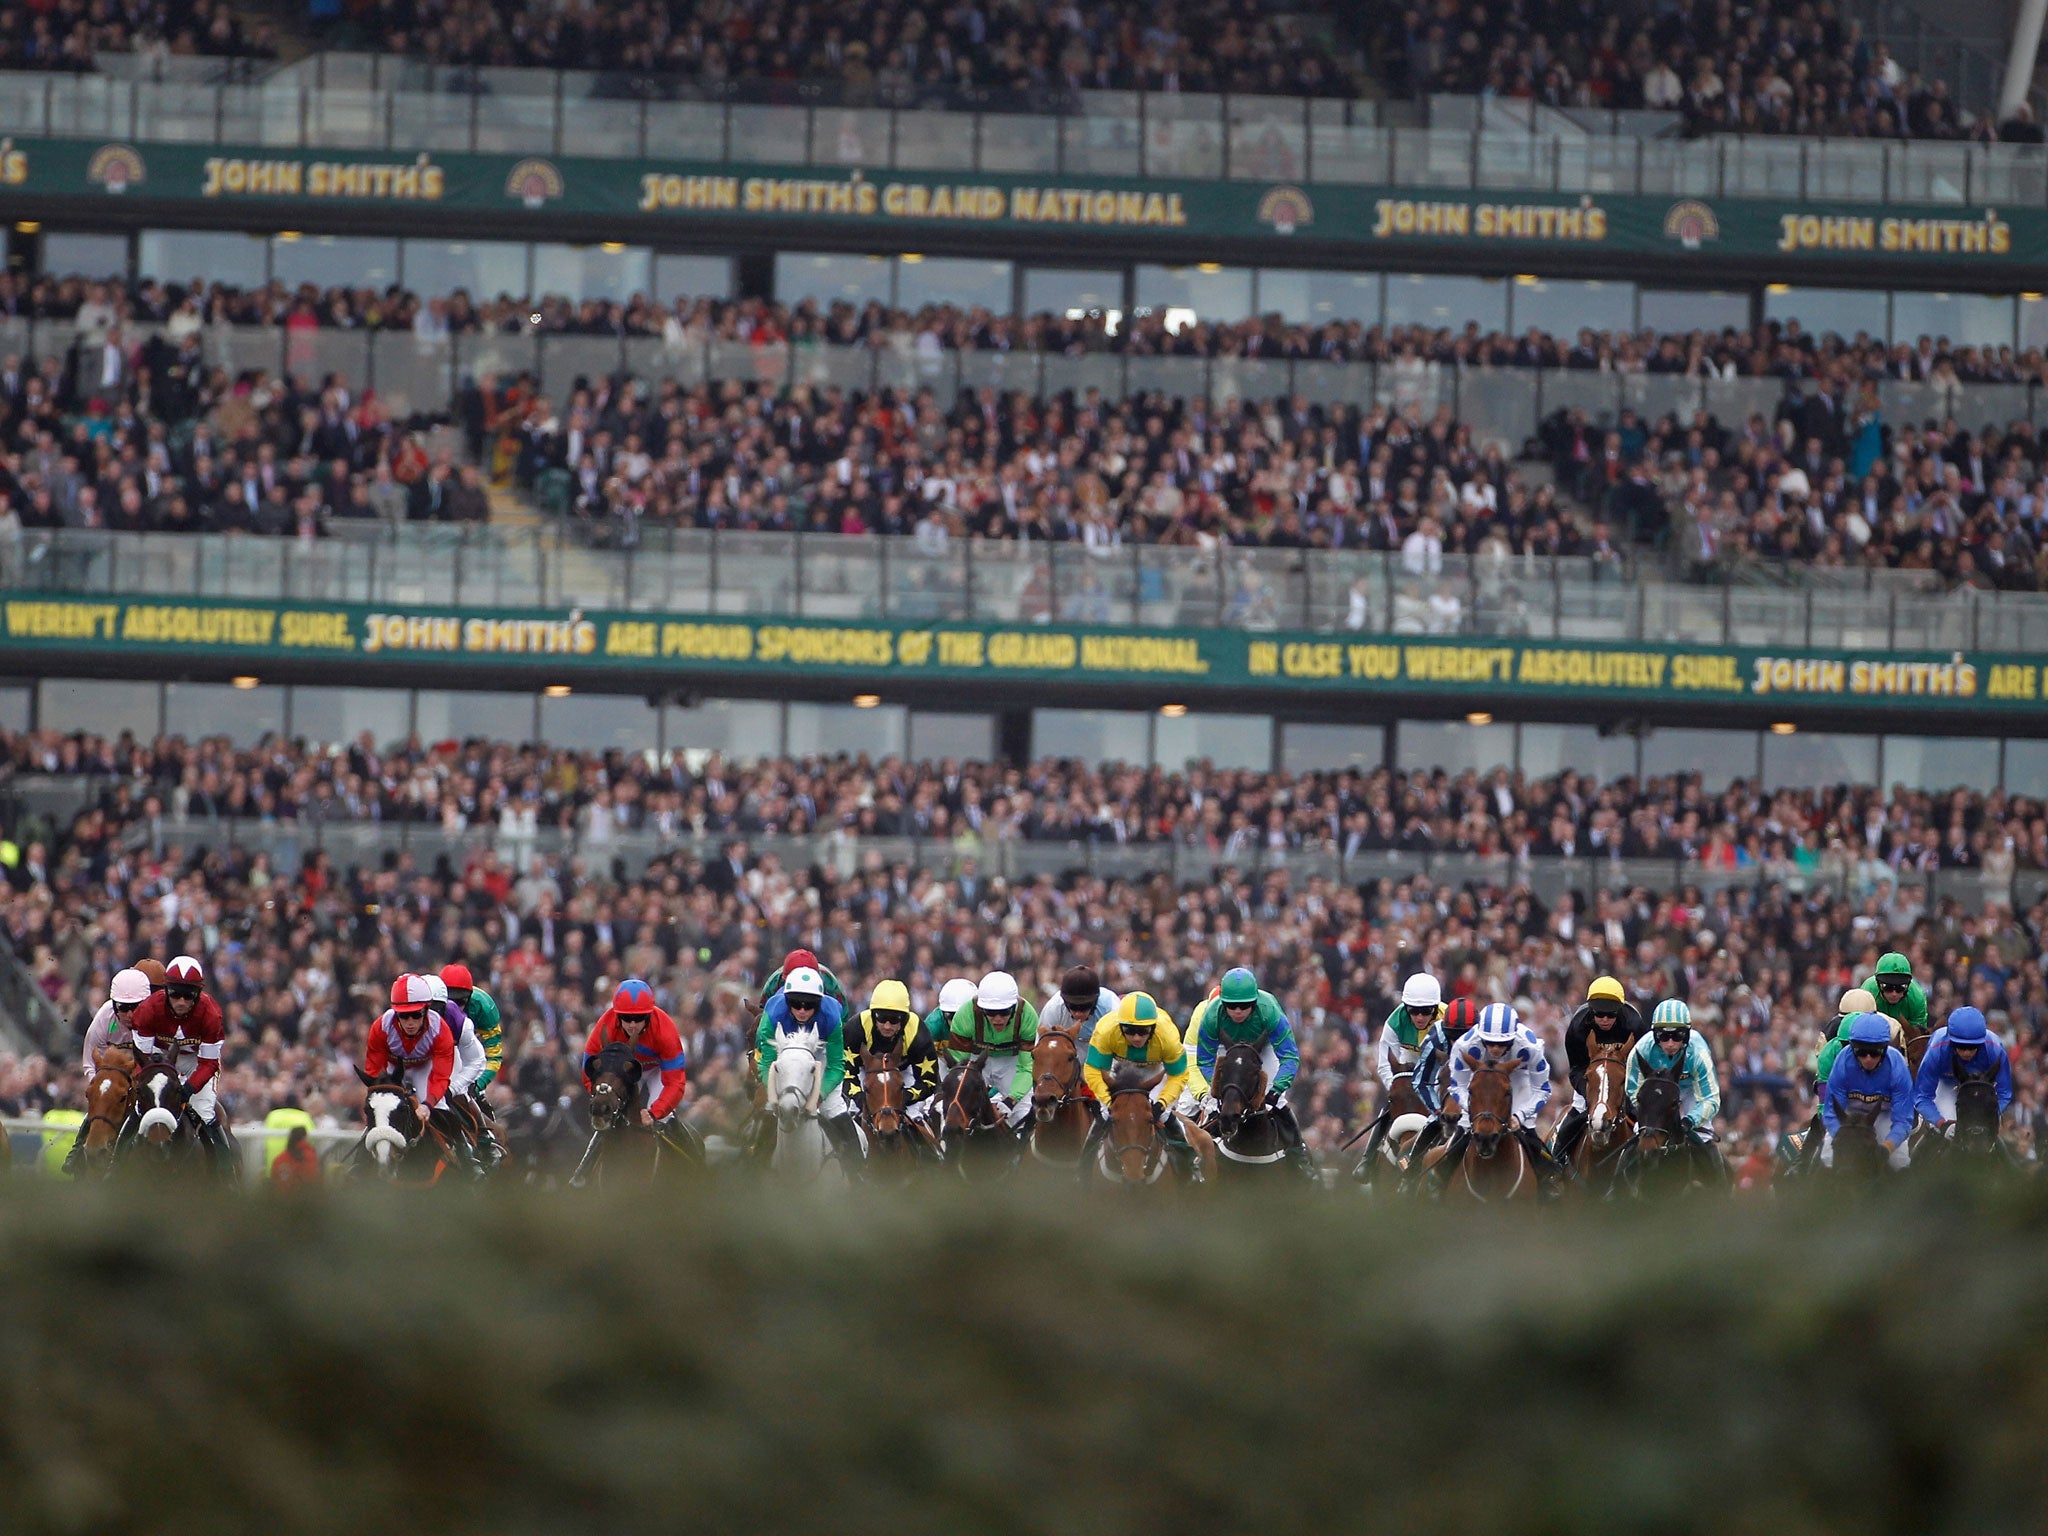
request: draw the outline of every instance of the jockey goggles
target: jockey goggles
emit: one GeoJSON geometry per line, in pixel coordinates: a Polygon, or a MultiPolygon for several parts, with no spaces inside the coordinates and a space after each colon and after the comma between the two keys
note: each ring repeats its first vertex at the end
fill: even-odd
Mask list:
{"type": "Polygon", "coordinates": [[[1589,1008],[1589,1018],[1598,1021],[1613,1021],[1620,1018],[1620,1010],[1618,1006],[1589,1008]]]}
{"type": "Polygon", "coordinates": [[[1910,978],[1896,977],[1879,978],[1878,991],[1885,993],[1906,993],[1910,984],[1910,978]]]}
{"type": "Polygon", "coordinates": [[[790,994],[784,993],[788,1008],[793,1012],[814,1012],[819,1010],[823,999],[819,996],[808,994],[790,994]]]}
{"type": "Polygon", "coordinates": [[[1654,1031],[1655,1037],[1659,1044],[1672,1045],[1681,1043],[1687,1039],[1691,1032],[1687,1027],[1661,1027],[1654,1031]]]}
{"type": "Polygon", "coordinates": [[[615,1015],[618,1022],[622,1027],[643,1027],[651,1021],[651,1012],[633,1012],[631,1013],[620,1013],[615,1015]]]}
{"type": "MultiPolygon", "coordinates": [[[[1256,1000],[1240,1002],[1220,1001],[1220,1006],[1225,1012],[1234,1016],[1248,1015],[1257,1005],[1256,1000]]],[[[1411,1017],[1430,1015],[1440,1011],[1440,1006],[1435,1008],[1426,1008],[1411,1010],[1411,1017]]]]}
{"type": "Polygon", "coordinates": [[[1889,1048],[1884,1045],[1873,1043],[1856,1043],[1851,1046],[1852,1055],[1859,1059],[1878,1059],[1884,1056],[1889,1048]]]}
{"type": "Polygon", "coordinates": [[[166,992],[171,999],[192,1002],[196,1002],[201,994],[201,990],[198,986],[182,985],[173,985],[166,988],[166,992]]]}
{"type": "Polygon", "coordinates": [[[873,1021],[878,1027],[885,1026],[901,1027],[908,1023],[908,1013],[898,1010],[878,1010],[870,1010],[873,1021]]]}

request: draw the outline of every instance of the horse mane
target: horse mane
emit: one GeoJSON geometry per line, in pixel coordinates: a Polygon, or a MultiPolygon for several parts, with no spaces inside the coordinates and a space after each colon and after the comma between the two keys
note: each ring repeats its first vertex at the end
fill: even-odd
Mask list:
{"type": "Polygon", "coordinates": [[[1112,1092],[1147,1091],[1156,1083],[1163,1074],[1164,1069],[1156,1064],[1119,1061],[1113,1066],[1108,1079],[1112,1092]]]}
{"type": "Polygon", "coordinates": [[[815,1052],[821,1047],[822,1037],[819,1031],[812,1027],[799,1028],[779,1032],[776,1037],[777,1049],[794,1048],[815,1052]]]}
{"type": "Polygon", "coordinates": [[[604,1046],[592,1061],[590,1075],[594,1078],[600,1074],[611,1073],[628,1079],[641,1075],[644,1071],[632,1048],[620,1042],[613,1042],[604,1046]]]}

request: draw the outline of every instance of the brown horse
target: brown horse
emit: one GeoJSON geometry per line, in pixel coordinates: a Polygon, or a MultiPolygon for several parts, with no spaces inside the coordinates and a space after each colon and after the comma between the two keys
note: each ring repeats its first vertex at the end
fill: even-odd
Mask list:
{"type": "Polygon", "coordinates": [[[1071,1170],[1077,1164],[1095,1117],[1092,1097],[1086,1093],[1081,1065],[1082,1053],[1077,1030],[1041,1029],[1034,1046],[1033,1119],[1029,1139],[1029,1152],[1035,1160],[1071,1170]]]}
{"type": "Polygon", "coordinates": [[[986,1079],[988,1053],[979,1051],[947,1075],[941,1085],[940,1156],[968,1180],[1000,1179],[1013,1174],[1020,1160],[1021,1146],[1019,1138],[996,1111],[986,1079]]]}
{"type": "Polygon", "coordinates": [[[1572,1153],[1573,1170],[1583,1182],[1604,1174],[1603,1182],[1611,1181],[1619,1155],[1627,1148],[1636,1131],[1625,1097],[1626,1063],[1630,1047],[1620,1043],[1595,1044],[1590,1054],[1585,1080],[1586,1124],[1572,1153]]]}
{"type": "Polygon", "coordinates": [[[937,1139],[929,1127],[909,1114],[901,1063],[885,1055],[866,1053],[860,1057],[861,1086],[860,1118],[867,1135],[869,1159],[878,1164],[893,1162],[908,1168],[920,1154],[938,1155],[937,1139]]]}
{"type": "MultiPolygon", "coordinates": [[[[1514,1129],[1512,1073],[1508,1065],[1487,1062],[1474,1068],[1468,1090],[1467,1119],[1471,1128],[1459,1166],[1447,1186],[1486,1202],[1537,1198],[1537,1176],[1514,1129]]],[[[1430,1159],[1433,1167],[1441,1154],[1432,1153],[1430,1159]]]]}
{"type": "Polygon", "coordinates": [[[118,1043],[98,1049],[94,1055],[95,1071],[87,1090],[87,1108],[80,1170],[92,1170],[103,1176],[111,1167],[120,1132],[133,1110],[141,1069],[140,1059],[131,1046],[118,1043]]]}
{"type": "MultiPolygon", "coordinates": [[[[1106,1180],[1129,1188],[1181,1181],[1188,1176],[1180,1171],[1170,1153],[1150,1096],[1164,1074],[1164,1068],[1144,1069],[1128,1063],[1119,1065],[1111,1079],[1111,1103],[1106,1143],[1097,1159],[1098,1170],[1106,1180]]],[[[1213,1139],[1198,1126],[1183,1117],[1175,1117],[1193,1152],[1201,1183],[1214,1183],[1220,1162],[1213,1139]]]]}
{"type": "Polygon", "coordinates": [[[701,1153],[683,1143],[688,1139],[639,1122],[645,1069],[629,1047],[616,1043],[606,1046],[589,1066],[589,1111],[594,1133],[584,1157],[570,1180],[571,1187],[606,1183],[641,1185],[657,1183],[702,1163],[701,1153]]]}

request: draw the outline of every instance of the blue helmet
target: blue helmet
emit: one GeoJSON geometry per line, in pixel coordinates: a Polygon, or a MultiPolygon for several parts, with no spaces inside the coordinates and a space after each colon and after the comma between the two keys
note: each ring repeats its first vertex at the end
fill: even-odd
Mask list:
{"type": "Polygon", "coordinates": [[[1872,1044],[1886,1046],[1891,1043],[1891,1023],[1885,1016],[1874,1012],[1865,1012],[1857,1015],[1851,1022],[1849,1040],[1850,1045],[1872,1044]]]}
{"type": "Polygon", "coordinates": [[[1489,1005],[1480,1011],[1475,1028],[1481,1042],[1502,1042],[1514,1040],[1519,1033],[1520,1022],[1515,1011],[1509,1004],[1494,1003],[1489,1005]]]}
{"type": "Polygon", "coordinates": [[[1955,1009],[1949,1016],[1946,1028],[1947,1038],[1951,1045],[1982,1045],[1986,1041],[1988,1033],[1986,1021],[1982,1012],[1975,1007],[1965,1006],[1955,1009]]]}

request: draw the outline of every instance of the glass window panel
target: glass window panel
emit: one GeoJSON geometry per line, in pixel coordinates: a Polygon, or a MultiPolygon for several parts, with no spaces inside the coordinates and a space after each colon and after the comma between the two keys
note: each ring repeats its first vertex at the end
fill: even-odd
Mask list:
{"type": "Polygon", "coordinates": [[[1353,769],[1371,772],[1385,763],[1385,728],[1381,726],[1295,722],[1282,725],[1281,770],[1291,773],[1353,769]]]}
{"type": "Polygon", "coordinates": [[[30,725],[33,690],[29,685],[14,686],[0,686],[0,730],[15,731],[26,731],[30,725]]]}
{"type": "Polygon", "coordinates": [[[417,733],[424,742],[478,739],[523,743],[535,738],[535,696],[528,694],[421,690],[417,697],[417,733]]]}
{"type": "Polygon", "coordinates": [[[1088,710],[1040,709],[1032,711],[1032,753],[1034,758],[1074,758],[1091,765],[1112,761],[1144,766],[1149,760],[1152,717],[1149,713],[1088,710]]]}
{"type": "Polygon", "coordinates": [[[410,729],[411,697],[408,690],[299,685],[292,688],[289,728],[293,735],[317,744],[348,744],[367,732],[380,748],[405,739],[410,729]]]}
{"type": "Polygon", "coordinates": [[[865,709],[854,706],[791,702],[787,707],[787,752],[790,756],[860,754],[875,758],[904,754],[907,745],[908,709],[901,705],[881,705],[865,709]]]}
{"type": "Polygon", "coordinates": [[[461,288],[480,301],[506,295],[518,298],[528,297],[528,246],[523,243],[482,241],[458,242],[411,239],[402,242],[404,284],[423,299],[444,297],[461,288]]]}
{"type": "Polygon", "coordinates": [[[389,237],[301,235],[290,238],[278,236],[271,241],[272,276],[289,287],[309,282],[321,288],[337,287],[382,289],[398,282],[398,241],[389,237]]]}
{"type": "Polygon", "coordinates": [[[1515,750],[1514,726],[1501,723],[1477,725],[1462,721],[1443,722],[1403,721],[1395,725],[1397,767],[1411,771],[1432,771],[1440,768],[1453,774],[1469,770],[1487,772],[1498,766],[1512,768],[1515,750]]]}
{"type": "Polygon", "coordinates": [[[896,307],[913,311],[928,305],[950,304],[965,308],[982,307],[996,314],[1009,314],[1012,302],[1013,263],[1000,261],[904,256],[898,261],[896,307]]]}
{"type": "Polygon", "coordinates": [[[267,280],[268,244],[263,238],[241,233],[175,230],[144,230],[139,241],[139,275],[170,283],[190,284],[194,279],[246,288],[261,287],[267,280]]]}
{"type": "Polygon", "coordinates": [[[126,277],[128,270],[128,244],[126,236],[90,233],[47,232],[42,239],[42,271],[54,275],[96,277],[126,277]]]}
{"type": "Polygon", "coordinates": [[[1124,279],[1121,270],[1105,269],[1027,268],[1024,274],[1024,314],[1063,314],[1072,309],[1121,309],[1124,301],[1124,279]]]}
{"type": "Polygon", "coordinates": [[[1758,734],[1748,731],[1724,731],[1684,728],[1657,728],[1643,740],[1642,769],[1645,779],[1698,772],[1704,789],[1710,793],[1724,790],[1734,779],[1755,780],[1758,772],[1758,734]]]}
{"type": "Polygon", "coordinates": [[[1881,776],[1876,782],[1885,789],[1901,784],[1910,789],[1940,792],[1960,787],[1976,791],[1987,790],[1995,781],[1999,772],[1997,740],[1985,738],[1949,738],[1886,735],[1883,740],[1881,776]]]}
{"type": "Polygon", "coordinates": [[[1409,274],[1389,274],[1386,281],[1385,321],[1389,326],[1422,324],[1435,328],[1461,328],[1469,322],[1477,322],[1482,331],[1504,331],[1507,323],[1507,283],[1500,279],[1460,276],[1409,274]]]}
{"type": "Polygon", "coordinates": [[[172,732],[192,741],[204,737],[226,736],[238,747],[254,746],[268,734],[283,735],[287,689],[279,684],[242,689],[225,684],[172,683],[165,687],[166,720],[172,732]]]}
{"type": "Polygon", "coordinates": [[[1717,333],[1728,328],[1746,331],[1749,327],[1750,299],[1747,293],[1738,291],[1656,290],[1644,288],[1639,294],[1639,327],[1663,334],[1683,334],[1698,330],[1717,333]]]}
{"type": "Polygon", "coordinates": [[[2022,294],[2019,303],[2019,346],[2028,349],[2048,348],[2048,299],[2036,294],[2022,294]]]}
{"type": "Polygon", "coordinates": [[[2014,342],[2015,302],[2011,296],[1993,296],[1978,294],[1895,291],[1892,296],[1891,336],[1894,340],[1912,342],[1923,334],[1936,339],[1944,337],[1956,345],[2007,346],[2014,342]]]}
{"type": "Polygon", "coordinates": [[[1589,327],[1598,332],[1628,331],[1634,326],[1635,284],[1620,282],[1539,279],[1532,282],[1517,281],[1510,290],[1510,329],[1519,335],[1532,327],[1554,336],[1575,337],[1579,329],[1589,327]]]}
{"type": "Polygon", "coordinates": [[[1154,762],[1173,772],[1205,759],[1218,768],[1270,771],[1273,765],[1273,722],[1269,716],[1191,713],[1180,717],[1159,717],[1155,729],[1154,762]]]}
{"type": "Polygon", "coordinates": [[[1520,728],[1520,772],[1530,780],[1551,779],[1570,769],[1590,776],[1603,785],[1636,774],[1636,739],[1622,732],[1604,737],[1595,726],[1524,723],[1520,728]]]}
{"type": "Polygon", "coordinates": [[[1766,792],[1843,784],[1873,785],[1878,782],[1878,739],[1874,736],[1844,735],[1817,730],[1787,735],[1763,735],[1763,787],[1766,792]]]}
{"type": "Polygon", "coordinates": [[[80,732],[114,738],[125,731],[133,733],[139,741],[153,741],[161,731],[161,686],[154,681],[46,679],[38,684],[38,721],[40,728],[80,732]]]}
{"type": "Polygon", "coordinates": [[[659,744],[659,720],[657,708],[639,696],[574,694],[565,698],[542,698],[540,708],[541,740],[559,744],[572,743],[581,750],[601,751],[612,749],[633,753],[656,751],[659,744]]]}
{"type": "Polygon", "coordinates": [[[840,299],[858,306],[873,300],[887,306],[891,301],[892,262],[886,257],[849,254],[777,253],[775,260],[775,297],[785,304],[795,304],[805,299],[816,299],[823,305],[840,299]]]}
{"type": "Polygon", "coordinates": [[[573,246],[543,243],[534,247],[534,286],[536,295],[555,294],[574,300],[603,299],[622,303],[651,290],[651,251],[645,247],[573,246]]]}
{"type": "Polygon", "coordinates": [[[1852,341],[1860,332],[1878,336],[1885,330],[1883,295],[1865,290],[1809,288],[1774,283],[1766,288],[1765,320],[1797,321],[1803,331],[1820,337],[1830,333],[1852,341]]]}
{"type": "Polygon", "coordinates": [[[735,289],[733,257],[713,255],[662,253],[655,256],[653,265],[654,297],[662,304],[672,303],[677,297],[726,299],[732,296],[735,289]]]}
{"type": "Polygon", "coordinates": [[[2048,794],[2048,740],[2008,739],[2004,744],[2003,787],[2010,792],[2038,798],[2048,794]]]}
{"type": "Polygon", "coordinates": [[[1278,312],[1284,321],[1294,324],[1321,324],[1333,321],[1359,321],[1367,325],[1380,323],[1382,305],[1381,278],[1379,273],[1273,269],[1260,269],[1257,276],[1256,310],[1260,315],[1278,312]]]}
{"type": "Polygon", "coordinates": [[[719,753],[738,761],[780,755],[783,750],[782,706],[779,702],[763,700],[707,699],[693,705],[668,705],[664,709],[662,742],[666,752],[719,753]]]}
{"type": "Polygon", "coordinates": [[[1249,318],[1252,312],[1252,269],[1227,266],[1205,271],[1201,266],[1171,267],[1141,264],[1136,269],[1135,303],[1138,307],[1156,310],[1186,309],[1199,321],[1233,323],[1249,318]]]}
{"type": "Polygon", "coordinates": [[[941,761],[948,758],[986,762],[996,757],[996,719],[990,715],[913,711],[909,725],[909,757],[919,761],[941,761]]]}

